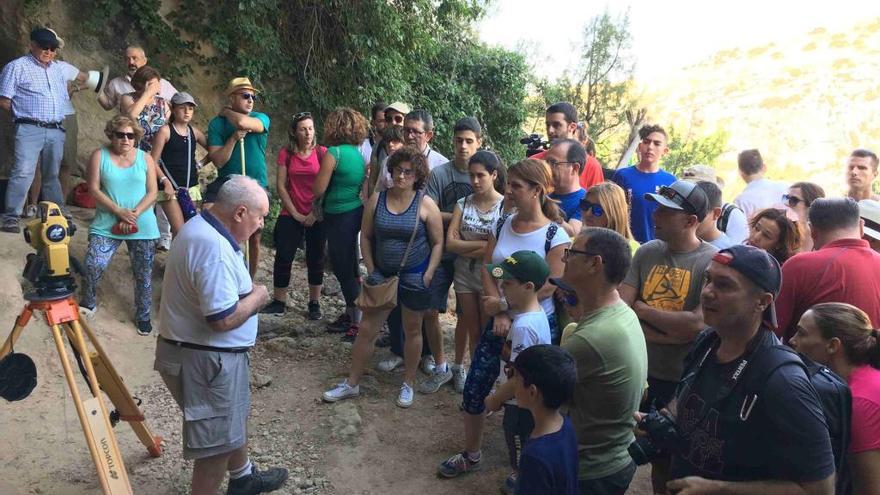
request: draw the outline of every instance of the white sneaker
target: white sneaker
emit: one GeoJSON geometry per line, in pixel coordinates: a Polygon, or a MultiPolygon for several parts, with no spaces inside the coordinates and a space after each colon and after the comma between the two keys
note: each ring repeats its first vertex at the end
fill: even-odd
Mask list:
{"type": "Polygon", "coordinates": [[[393,353],[389,352],[387,357],[377,363],[376,368],[381,371],[386,372],[391,372],[399,367],[404,363],[403,358],[393,353]]]}
{"type": "Polygon", "coordinates": [[[420,363],[420,368],[425,374],[430,376],[433,375],[436,366],[434,358],[432,355],[427,355],[429,356],[422,357],[420,363]]]}
{"type": "Polygon", "coordinates": [[[396,402],[396,405],[402,408],[408,408],[412,405],[414,393],[413,388],[404,382],[401,386],[398,398],[396,402]]]}
{"type": "Polygon", "coordinates": [[[37,205],[35,204],[28,204],[25,209],[24,211],[24,215],[22,215],[26,218],[33,218],[37,216],[37,205]]]}
{"type": "Polygon", "coordinates": [[[451,366],[451,370],[453,374],[453,380],[454,388],[458,394],[463,392],[467,376],[467,371],[462,363],[461,365],[455,365],[451,366]]]}
{"type": "Polygon", "coordinates": [[[347,383],[347,379],[332,388],[322,394],[322,399],[326,402],[332,403],[349,398],[356,397],[359,395],[359,385],[352,386],[347,383]]]}
{"type": "Polygon", "coordinates": [[[157,243],[156,248],[158,250],[167,252],[170,248],[171,243],[171,239],[167,238],[161,237],[157,243]]]}

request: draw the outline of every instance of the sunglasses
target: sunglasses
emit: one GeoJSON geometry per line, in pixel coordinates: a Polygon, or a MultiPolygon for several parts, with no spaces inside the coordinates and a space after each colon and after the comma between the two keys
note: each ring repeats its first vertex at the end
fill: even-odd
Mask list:
{"type": "Polygon", "coordinates": [[[294,115],[293,114],[292,120],[292,124],[294,125],[301,121],[306,119],[310,119],[313,115],[309,112],[301,112],[294,115]]]}
{"type": "Polygon", "coordinates": [[[239,95],[242,99],[256,101],[257,97],[256,94],[248,93],[239,93],[239,95]]]}
{"type": "Polygon", "coordinates": [[[797,206],[800,202],[804,202],[806,207],[806,201],[801,198],[788,194],[784,194],[782,197],[783,202],[789,206],[793,208],[797,206]]]}
{"type": "Polygon", "coordinates": [[[589,211],[595,217],[601,217],[604,215],[604,211],[600,204],[590,202],[584,199],[582,199],[579,206],[582,211],[589,211]]]}
{"type": "Polygon", "coordinates": [[[40,45],[40,48],[45,51],[56,52],[56,50],[59,48],[57,47],[40,45]]]}
{"type": "Polygon", "coordinates": [[[404,120],[404,116],[399,114],[397,114],[392,116],[388,116],[385,118],[386,122],[397,124],[402,124],[404,120]]]}
{"type": "Polygon", "coordinates": [[[113,136],[117,139],[121,139],[126,138],[129,140],[135,140],[136,136],[136,134],[132,132],[130,133],[122,132],[118,131],[114,131],[113,136]]]}

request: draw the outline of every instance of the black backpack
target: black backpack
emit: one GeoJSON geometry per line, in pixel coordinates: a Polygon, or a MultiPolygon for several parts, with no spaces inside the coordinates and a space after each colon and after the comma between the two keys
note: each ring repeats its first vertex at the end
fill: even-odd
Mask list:
{"type": "MultiPolygon", "coordinates": [[[[550,252],[552,241],[559,228],[558,224],[551,221],[546,234],[544,247],[545,255],[550,252]]],[[[496,225],[496,231],[495,233],[496,243],[500,236],[503,226],[507,219],[514,213],[512,211],[502,215],[498,219],[496,225]]]]}
{"type": "Polygon", "coordinates": [[[722,208],[722,212],[716,223],[717,228],[721,231],[726,233],[729,220],[731,214],[734,210],[738,210],[742,211],[739,207],[732,203],[725,203],[722,208]]]}
{"type": "Polygon", "coordinates": [[[760,393],[771,374],[781,367],[787,365],[798,365],[804,370],[819,398],[829,432],[835,461],[836,479],[835,486],[837,495],[848,495],[852,490],[849,472],[848,452],[850,443],[851,427],[852,399],[850,388],[844,380],[823,365],[814,362],[783,344],[758,349],[749,364],[744,383],[745,389],[748,394],[747,399],[756,397],[760,393]]]}

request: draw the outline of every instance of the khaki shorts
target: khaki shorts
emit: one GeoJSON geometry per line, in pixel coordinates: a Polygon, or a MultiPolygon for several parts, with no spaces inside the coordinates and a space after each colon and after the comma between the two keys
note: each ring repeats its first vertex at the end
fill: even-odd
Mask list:
{"type": "Polygon", "coordinates": [[[157,343],[154,369],[159,372],[168,389],[183,413],[183,456],[187,459],[199,459],[232,452],[246,444],[246,428],[250,405],[249,372],[249,353],[234,353],[203,351],[178,347],[159,339],[157,343]]]}
{"type": "Polygon", "coordinates": [[[483,264],[476,259],[459,256],[455,260],[454,268],[455,272],[454,278],[455,292],[460,293],[483,293],[481,274],[483,264]]]}

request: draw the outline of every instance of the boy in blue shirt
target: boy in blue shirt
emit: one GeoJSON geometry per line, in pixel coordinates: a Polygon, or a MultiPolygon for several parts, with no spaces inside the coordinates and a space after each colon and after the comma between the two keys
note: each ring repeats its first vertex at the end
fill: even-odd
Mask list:
{"type": "Polygon", "coordinates": [[[515,495],[578,495],[578,456],[576,435],[570,419],[559,414],[559,407],[571,399],[577,380],[576,364],[573,357],[564,349],[551,345],[536,345],[525,349],[517,356],[513,364],[514,373],[512,379],[516,399],[520,408],[529,409],[535,423],[530,438],[526,441],[519,462],[519,468],[515,495]]]}
{"type": "Polygon", "coordinates": [[[612,178],[625,192],[630,205],[630,218],[633,235],[638,242],[642,244],[654,239],[654,227],[653,214],[657,204],[644,198],[646,193],[658,193],[660,186],[667,186],[676,181],[676,177],[660,168],[660,159],[669,152],[667,144],[668,138],[665,130],[657,125],[645,125],[639,130],[640,142],[637,149],[639,161],[636,165],[624,168],[617,171],[612,178]]]}

